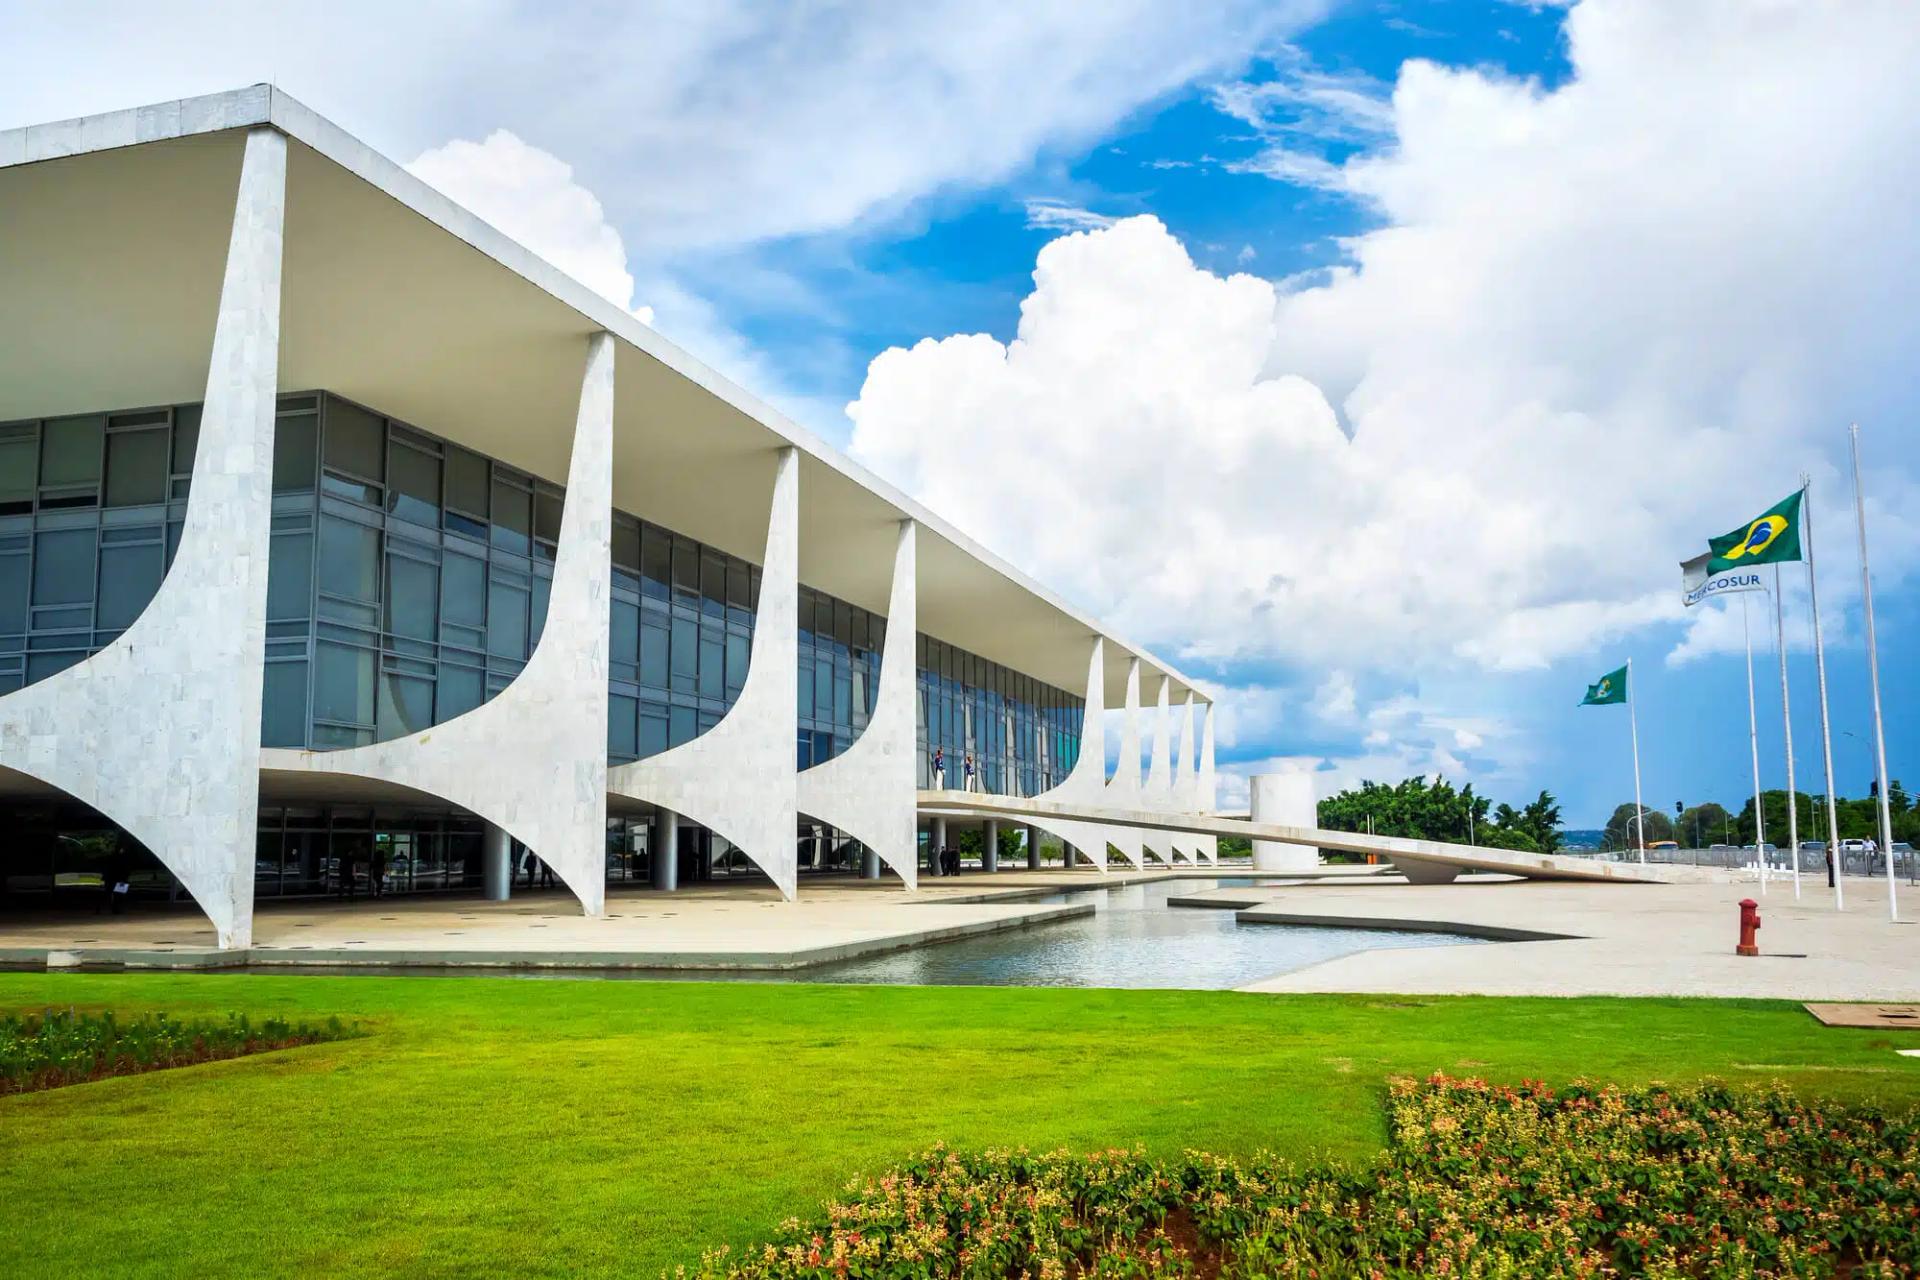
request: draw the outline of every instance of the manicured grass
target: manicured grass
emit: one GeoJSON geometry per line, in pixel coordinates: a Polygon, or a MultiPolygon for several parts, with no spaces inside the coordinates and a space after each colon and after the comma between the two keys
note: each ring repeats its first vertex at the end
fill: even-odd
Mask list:
{"type": "Polygon", "coordinates": [[[934,1143],[1092,1147],[1143,1142],[1151,1153],[1280,1151],[1297,1160],[1355,1161],[1381,1149],[1385,1077],[1442,1070],[1500,1080],[1773,1080],[1835,1099],[1920,1100],[1920,1063],[1895,1057],[1880,1034],[1823,1028],[1795,1005],[1774,1002],[1265,996],[1213,993],[428,979],[0,974],[0,1011],[35,1011],[46,1005],[357,1021],[366,1037],[0,1100],[0,1276],[188,1274],[651,1275],[714,1244],[765,1238],[784,1216],[808,1212],[854,1173],[875,1172],[934,1143]]]}

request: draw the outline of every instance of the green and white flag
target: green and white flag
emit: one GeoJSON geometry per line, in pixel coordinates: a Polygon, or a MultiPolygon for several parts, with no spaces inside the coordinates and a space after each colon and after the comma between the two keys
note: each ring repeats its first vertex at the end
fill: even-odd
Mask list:
{"type": "Polygon", "coordinates": [[[1724,535],[1709,539],[1711,557],[1705,566],[1709,576],[1731,569],[1743,569],[1765,564],[1800,560],[1802,556],[1801,544],[1801,509],[1804,490],[1796,492],[1750,522],[1724,535]]]}
{"type": "Polygon", "coordinates": [[[1759,573],[1752,569],[1733,569],[1710,574],[1707,569],[1712,553],[1704,553],[1681,563],[1683,579],[1683,604],[1688,608],[1723,594],[1748,591],[1763,591],[1767,589],[1759,573]]]}
{"type": "Polygon", "coordinates": [[[1608,705],[1628,702],[1628,668],[1624,666],[1605,675],[1588,687],[1586,694],[1579,705],[1608,705]]]}

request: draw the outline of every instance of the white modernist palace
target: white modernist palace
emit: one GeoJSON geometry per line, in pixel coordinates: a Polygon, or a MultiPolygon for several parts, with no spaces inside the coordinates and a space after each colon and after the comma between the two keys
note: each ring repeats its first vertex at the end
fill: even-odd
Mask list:
{"type": "Polygon", "coordinates": [[[880,480],[285,94],[262,87],[0,133],[0,816],[11,828],[1,909],[112,881],[192,896],[228,946],[247,946],[259,897],[475,886],[497,896],[538,865],[599,914],[609,881],[706,874],[721,850],[792,895],[803,868],[892,869],[909,887],[955,824],[984,825],[991,860],[1000,823],[1047,830],[1092,864],[1209,859],[1214,852],[1213,706],[1180,671],[1090,619],[880,480]],[[1118,771],[1106,776],[1106,707],[1122,707],[1118,771]]]}

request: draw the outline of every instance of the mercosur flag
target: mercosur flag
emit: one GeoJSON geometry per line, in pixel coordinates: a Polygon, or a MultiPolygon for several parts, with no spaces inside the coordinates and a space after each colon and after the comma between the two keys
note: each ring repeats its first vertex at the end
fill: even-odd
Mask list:
{"type": "Polygon", "coordinates": [[[1624,666],[1603,676],[1588,688],[1580,705],[1603,705],[1625,703],[1628,699],[1628,668],[1624,666]]]}
{"type": "Polygon", "coordinates": [[[1706,566],[1709,575],[1736,568],[1743,569],[1760,565],[1801,559],[1800,516],[1804,491],[1798,491],[1742,527],[1709,541],[1711,555],[1706,566]]]}
{"type": "Polygon", "coordinates": [[[1683,604],[1689,607],[1723,594],[1747,591],[1763,591],[1767,588],[1756,570],[1738,569],[1709,574],[1707,567],[1712,553],[1704,553],[1680,564],[1683,575],[1683,604]]]}

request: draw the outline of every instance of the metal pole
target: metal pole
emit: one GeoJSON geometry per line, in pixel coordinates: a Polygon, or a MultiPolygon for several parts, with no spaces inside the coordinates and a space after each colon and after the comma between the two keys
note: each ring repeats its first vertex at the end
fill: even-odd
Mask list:
{"type": "Polygon", "coordinates": [[[1852,424],[1849,429],[1856,503],[1864,611],[1872,700],[1878,784],[1878,813],[1881,851],[1885,854],[1890,920],[1898,921],[1889,792],[1889,777],[1884,743],[1874,610],[1871,586],[1857,424],[1852,424]]]}
{"type": "Polygon", "coordinates": [[[1642,801],[1639,754],[1637,743],[1637,729],[1636,692],[1631,670],[1632,662],[1630,656],[1627,662],[1629,692],[1628,699],[1635,785],[1635,818],[1638,847],[1638,863],[1645,864],[1646,847],[1644,824],[1644,806],[1642,801]]]}
{"type": "Polygon", "coordinates": [[[1781,679],[1786,765],[1789,840],[1795,899],[1800,898],[1800,852],[1798,834],[1797,798],[1786,648],[1784,637],[1784,617],[1779,566],[1776,562],[1774,566],[1774,600],[1776,612],[1776,645],[1781,679]]]}
{"type": "Polygon", "coordinates": [[[1837,836],[1837,810],[1823,641],[1817,598],[1817,579],[1811,522],[1810,479],[1803,478],[1802,517],[1817,671],[1827,808],[1827,832],[1826,847],[1830,885],[1834,890],[1834,902],[1837,910],[1844,908],[1843,878],[1837,836]]]}
{"type": "Polygon", "coordinates": [[[1759,870],[1760,894],[1765,897],[1768,878],[1764,831],[1764,817],[1757,744],[1757,719],[1747,596],[1744,592],[1741,596],[1743,629],[1746,652],[1746,669],[1749,699],[1749,724],[1756,827],[1756,853],[1759,870]]]}

